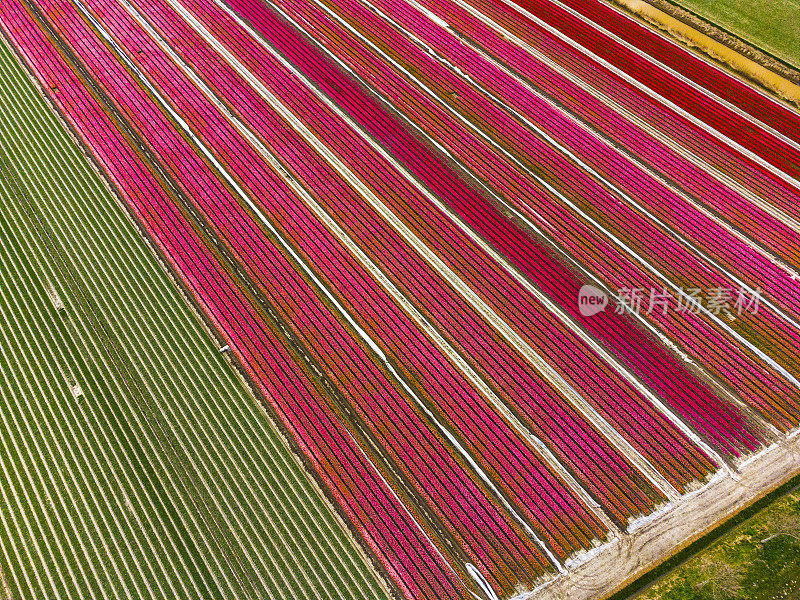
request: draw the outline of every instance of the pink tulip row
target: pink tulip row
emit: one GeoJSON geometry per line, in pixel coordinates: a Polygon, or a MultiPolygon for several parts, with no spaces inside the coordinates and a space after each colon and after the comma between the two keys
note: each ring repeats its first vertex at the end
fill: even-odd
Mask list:
{"type": "MultiPolygon", "coordinates": [[[[341,0],[334,6],[353,26],[372,38],[389,54],[393,53],[432,88],[441,87],[441,94],[456,93],[463,112],[499,139],[506,141],[509,153],[524,149],[523,157],[532,168],[550,173],[550,181],[563,181],[562,189],[597,218],[616,235],[682,287],[736,287],[736,283],[698,260],[656,227],[610,195],[606,190],[492,104],[485,102],[470,86],[456,78],[359,5],[341,0]],[[591,203],[583,203],[580,198],[593,198],[591,203]],[[596,205],[606,209],[598,212],[596,205]]],[[[349,64],[388,97],[397,99],[397,106],[465,161],[474,172],[483,172],[487,181],[508,186],[513,172],[504,181],[492,162],[493,152],[434,104],[411,87],[401,75],[391,76],[391,71],[368,50],[359,51],[359,42],[331,23],[309,1],[286,0],[281,5],[296,18],[309,23],[312,35],[327,42],[349,64]],[[480,148],[479,153],[469,153],[469,146],[480,148]]],[[[689,213],[681,216],[681,223],[691,223],[691,233],[701,235],[709,246],[729,256],[727,267],[749,271],[751,286],[760,285],[768,296],[776,295],[780,302],[790,307],[796,304],[796,283],[771,263],[755,254],[745,245],[728,236],[700,213],[676,206],[671,210],[689,213]]],[[[790,370],[797,370],[798,335],[769,309],[762,308],[757,315],[742,314],[730,325],[734,330],[790,370]]],[[[530,184],[516,176],[520,191],[508,197],[523,210],[546,215],[556,226],[559,242],[580,227],[589,227],[572,212],[548,199],[545,194],[531,195],[528,191],[530,184]]],[[[772,393],[766,400],[761,390],[747,395],[749,399],[783,428],[789,428],[798,420],[798,395],[785,380],[774,374],[767,382],[772,393]]],[[[648,178],[634,176],[632,166],[613,157],[616,169],[629,174],[628,180],[642,186],[635,192],[638,198],[653,197],[676,205],[683,202],[663,186],[657,187],[648,178]]],[[[728,354],[727,346],[737,344],[730,338],[728,344],[716,349],[706,348],[705,355],[712,364],[724,364],[728,354]]],[[[647,274],[633,271],[628,280],[649,281],[659,289],[663,283],[647,274]]],[[[569,247],[576,255],[585,239],[576,235],[569,247]]],[[[563,120],[553,126],[557,130],[570,130],[563,120]]],[[[753,363],[745,378],[761,370],[753,363]]],[[[616,276],[615,283],[623,287],[626,279],[616,276]]],[[[606,261],[604,268],[613,273],[614,265],[606,261]]],[[[585,267],[597,267],[597,260],[593,258],[585,267]]],[[[703,342],[702,338],[693,338],[692,345],[703,342]]],[[[507,173],[513,169],[510,165],[504,165],[507,173]]],[[[391,14],[402,14],[401,8],[391,14]]]]}
{"type": "MultiPolygon", "coordinates": [[[[513,283],[507,280],[488,283],[472,276],[478,264],[482,275],[493,275],[494,264],[475,252],[473,260],[460,262],[474,246],[428,205],[412,187],[406,187],[400,200],[416,198],[413,208],[398,202],[391,205],[438,253],[463,270],[486,296],[494,295],[497,299],[495,306],[511,321],[522,323],[532,311],[530,301],[514,291],[513,283]],[[427,227],[419,220],[421,216],[438,227],[427,227]],[[442,233],[453,233],[450,239],[440,237],[442,233]]],[[[395,186],[402,186],[403,182],[392,175],[391,168],[384,166],[385,172],[375,172],[381,164],[381,160],[347,129],[339,126],[333,116],[323,118],[327,109],[288,77],[274,82],[273,90],[287,103],[295,102],[291,107],[327,142],[334,146],[342,158],[352,157],[351,167],[372,184],[379,195],[388,200],[397,199],[398,191],[395,186]],[[364,158],[369,154],[372,159],[369,169],[364,169],[364,158]]],[[[280,67],[249,38],[236,31],[227,15],[209,3],[187,3],[196,14],[204,20],[204,24],[269,86],[280,67]]],[[[647,441],[647,435],[660,436],[664,430],[675,429],[642,400],[632,413],[645,425],[632,426],[628,429],[642,441],[642,451],[646,454],[660,454],[654,462],[667,465],[672,461],[679,469],[696,459],[686,456],[685,450],[692,446],[682,440],[678,443],[653,443],[653,438],[647,441]]],[[[591,366],[566,369],[565,376],[569,378],[584,377],[584,387],[600,397],[620,387],[615,373],[603,368],[597,361],[591,366]],[[609,387],[597,385],[596,374],[598,370],[604,373],[609,387]]],[[[548,354],[561,353],[572,344],[576,348],[580,347],[568,338],[569,334],[558,332],[556,336],[543,334],[539,342],[552,345],[545,348],[548,354]]],[[[535,431],[541,431],[540,420],[548,419],[546,405],[538,416],[531,412],[535,407],[526,406],[520,410],[535,431]]],[[[526,386],[516,386],[517,378],[496,379],[499,389],[507,388],[516,394],[527,394],[526,386]]],[[[556,331],[552,318],[540,312],[541,317],[534,327],[522,325],[529,333],[540,329],[556,331]]],[[[556,440],[554,451],[558,454],[584,452],[583,448],[570,448],[569,444],[556,440]]],[[[619,415],[631,410],[631,406],[614,398],[613,393],[608,395],[620,408],[612,412],[612,419],[619,420],[619,415]]],[[[255,104],[254,109],[244,117],[254,122],[260,119],[266,108],[255,104]]],[[[567,354],[569,360],[588,358],[597,360],[584,347],[578,352],[567,354]]],[[[435,302],[436,296],[420,293],[414,299],[435,302]]],[[[369,207],[362,207],[353,214],[369,212],[369,207]]],[[[482,347],[473,345],[473,353],[483,352],[482,347]]],[[[341,203],[335,200],[335,211],[341,211],[341,203]]],[[[443,320],[447,319],[448,307],[441,312],[443,320]]],[[[405,285],[415,280],[413,274],[405,280],[405,285]]],[[[489,371],[487,377],[496,377],[495,372],[489,371]]],[[[677,478],[677,487],[682,487],[681,480],[677,478]]],[[[396,241],[389,248],[395,251],[396,241]]],[[[520,404],[530,404],[530,400],[525,400],[520,404]]],[[[689,451],[696,455],[696,448],[689,451]]],[[[698,475],[690,474],[690,480],[698,475]]]]}
{"type": "MultiPolygon", "coordinates": [[[[341,223],[355,237],[360,235],[371,257],[382,259],[386,274],[397,273],[397,284],[413,292],[409,299],[433,298],[441,302],[440,321],[448,334],[467,341],[471,354],[485,356],[491,370],[505,370],[508,374],[499,383],[498,394],[532,394],[543,387],[539,380],[526,372],[520,357],[514,358],[510,350],[493,342],[491,330],[448,288],[402,240],[391,234],[383,220],[372,212],[311,147],[277,117],[272,109],[197,39],[194,33],[171,15],[165,4],[152,0],[138,3],[168,39],[176,40],[174,47],[224,98],[265,140],[299,180],[318,192],[317,201],[341,216],[341,223]],[[516,362],[518,371],[507,371],[516,362]]],[[[520,474],[530,470],[523,462],[509,472],[508,456],[528,457],[530,451],[512,450],[507,456],[499,452],[505,447],[521,448],[520,442],[473,388],[460,376],[410,319],[404,315],[367,272],[332,239],[321,249],[318,242],[331,237],[303,204],[296,201],[290,207],[268,200],[276,195],[264,192],[250,176],[264,161],[244,147],[227,145],[216,154],[240,158],[242,166],[234,165],[254,197],[263,198],[269,214],[279,215],[286,235],[292,238],[302,252],[325,274],[333,289],[338,289],[362,327],[389,345],[406,367],[415,367],[415,380],[427,375],[427,388],[441,415],[452,422],[454,429],[474,436],[466,440],[493,471],[507,473],[500,478],[499,486],[514,485],[520,474]],[[459,388],[443,389],[457,384],[459,388]]],[[[647,485],[648,497],[637,491],[634,481],[639,478],[623,456],[614,450],[569,407],[562,409],[552,391],[543,390],[539,402],[546,401],[533,424],[540,430],[547,424],[546,436],[558,453],[565,454],[609,504],[621,521],[650,508],[656,493],[647,485]]],[[[214,133],[231,128],[221,116],[204,116],[203,130],[207,130],[209,143],[214,143],[214,133]]],[[[516,486],[508,491],[527,511],[540,505],[532,499],[541,495],[516,486]]],[[[549,540],[559,554],[570,547],[561,540],[549,540]]],[[[574,500],[550,500],[566,511],[574,500]]],[[[545,538],[560,532],[545,524],[545,538]]],[[[652,427],[654,437],[650,443],[664,432],[652,427]]],[[[164,76],[165,85],[175,76],[164,76]]],[[[226,133],[226,141],[236,137],[226,133]]],[[[431,308],[421,305],[422,312],[431,308]]],[[[676,440],[665,440],[679,446],[676,440]]]]}
{"type": "MultiPolygon", "coordinates": [[[[750,120],[692,87],[642,55],[648,54],[774,128],[800,143],[800,118],[791,111],[720,69],[709,65],[674,43],[595,0],[566,0],[565,4],[637,47],[632,49],[590,27],[575,16],[548,0],[520,0],[519,5],[542,19],[654,90],[787,173],[797,178],[800,174],[800,152],[781,139],[752,124],[750,120]]],[[[514,16],[522,22],[528,20],[520,13],[514,16]]],[[[498,3],[502,10],[510,10],[507,5],[498,3]]]]}
{"type": "MultiPolygon", "coordinates": [[[[494,0],[468,0],[471,5],[581,80],[590,84],[615,102],[696,154],[745,188],[769,200],[789,213],[797,216],[797,190],[741,153],[731,149],[686,118],[648,96],[600,63],[585,56],[535,23],[524,19],[494,0]]],[[[611,112],[579,84],[573,83],[497,33],[449,0],[422,0],[422,4],[443,19],[460,35],[484,49],[496,60],[518,73],[535,86],[545,88],[552,97],[604,131],[611,138],[622,134],[629,126],[599,119],[611,112]]],[[[638,156],[648,157],[647,147],[637,150],[638,156]]],[[[762,216],[755,223],[761,223],[762,216]]]]}

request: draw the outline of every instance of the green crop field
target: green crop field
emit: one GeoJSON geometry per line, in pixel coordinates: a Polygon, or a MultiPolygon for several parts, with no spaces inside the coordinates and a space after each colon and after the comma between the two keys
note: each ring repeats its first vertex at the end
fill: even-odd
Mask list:
{"type": "Polygon", "coordinates": [[[0,40],[0,507],[0,598],[130,598],[253,599],[388,598],[387,589],[277,430],[223,356],[156,257],[38,91],[4,40],[0,40]]]}
{"type": "Polygon", "coordinates": [[[725,29],[757,47],[795,66],[800,69],[800,0],[754,0],[746,2],[739,0],[670,0],[686,9],[725,29]]]}

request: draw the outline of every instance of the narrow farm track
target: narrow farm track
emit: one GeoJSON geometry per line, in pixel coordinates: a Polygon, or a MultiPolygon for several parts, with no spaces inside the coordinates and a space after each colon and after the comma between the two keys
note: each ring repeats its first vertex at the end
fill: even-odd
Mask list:
{"type": "Polygon", "coordinates": [[[346,530],[309,480],[287,445],[222,358],[140,237],[41,98],[7,46],[2,45],[3,113],[0,124],[2,141],[3,245],[3,403],[5,500],[2,568],[11,597],[190,598],[235,594],[240,597],[385,597],[385,590],[355,547],[348,545],[346,530]],[[169,427],[162,434],[182,458],[168,465],[158,465],[165,454],[140,408],[132,406],[131,379],[140,387],[138,394],[159,400],[150,409],[169,427]],[[238,543],[236,561],[216,562],[225,554],[202,544],[207,535],[238,543]],[[200,497],[206,508],[208,535],[192,526],[185,502],[197,503],[200,497]],[[235,591],[245,577],[256,585],[248,596],[235,591]],[[190,472],[194,490],[180,487],[190,472]],[[95,327],[105,328],[108,337],[98,336],[95,327]]]}
{"type": "MultiPolygon", "coordinates": [[[[693,511],[692,499],[751,477],[748,465],[788,444],[800,423],[800,190],[798,114],[594,0],[120,0],[6,0],[0,21],[4,36],[1,137],[0,289],[3,461],[0,570],[4,590],[36,597],[317,598],[502,599],[541,593],[658,529],[730,509],[724,497],[693,511]],[[45,93],[118,193],[118,207],[40,93],[45,93]],[[262,407],[243,388],[232,367],[258,392],[262,407]],[[625,310],[625,290],[643,303],[625,310]]],[[[665,557],[674,547],[662,541],[647,562],[665,557]]]]}

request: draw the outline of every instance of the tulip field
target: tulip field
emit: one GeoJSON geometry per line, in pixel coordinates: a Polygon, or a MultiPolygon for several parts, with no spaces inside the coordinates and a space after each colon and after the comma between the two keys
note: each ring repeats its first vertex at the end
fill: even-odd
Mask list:
{"type": "MultiPolygon", "coordinates": [[[[611,548],[630,548],[641,528],[692,510],[692,496],[743,478],[754,458],[792,443],[800,418],[800,114],[597,0],[89,0],[2,0],[2,88],[3,317],[3,499],[11,508],[0,520],[0,598],[404,598],[410,600],[533,598],[611,548]]],[[[677,538],[637,565],[664,558],[677,549],[677,538]]]]}

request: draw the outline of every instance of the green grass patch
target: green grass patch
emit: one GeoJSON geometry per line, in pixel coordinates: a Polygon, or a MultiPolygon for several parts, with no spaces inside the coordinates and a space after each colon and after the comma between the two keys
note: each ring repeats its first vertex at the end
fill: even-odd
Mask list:
{"type": "Polygon", "coordinates": [[[800,0],[753,0],[746,2],[739,0],[671,0],[676,3],[759,48],[800,69],[800,0]]]}

